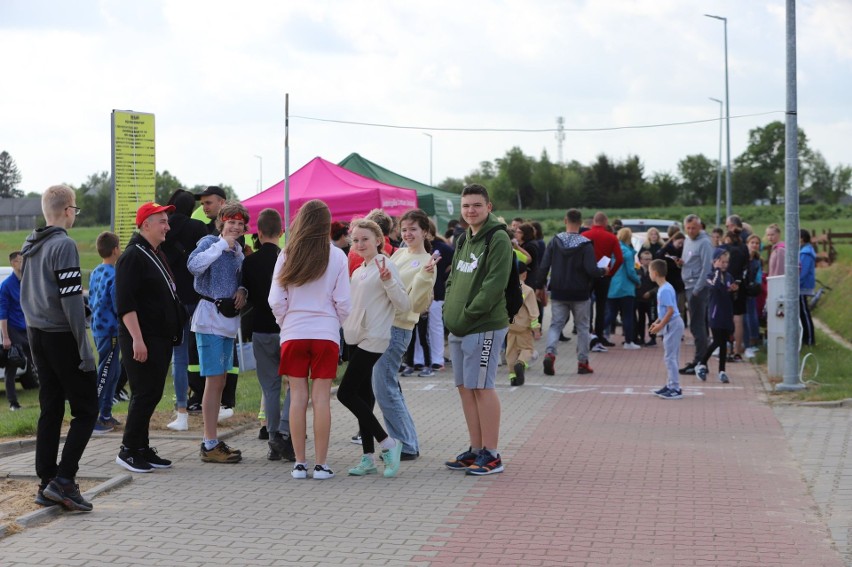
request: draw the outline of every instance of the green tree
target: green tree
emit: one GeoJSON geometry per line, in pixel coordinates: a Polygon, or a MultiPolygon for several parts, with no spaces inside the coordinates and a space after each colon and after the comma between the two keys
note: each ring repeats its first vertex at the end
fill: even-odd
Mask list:
{"type": "Polygon", "coordinates": [[[155,182],[155,201],[158,203],[167,203],[173,193],[179,189],[186,189],[186,187],[174,176],[167,170],[166,170],[161,173],[157,171],[155,182]]]}
{"type": "Polygon", "coordinates": [[[718,162],[710,159],[701,154],[687,156],[678,162],[678,170],[682,183],[682,200],[684,205],[703,205],[715,203],[717,172],[718,162]]]}
{"type": "Polygon", "coordinates": [[[536,202],[531,204],[531,206],[550,208],[552,200],[551,196],[557,193],[559,185],[559,175],[558,168],[550,161],[546,150],[543,150],[540,160],[533,164],[533,168],[531,181],[536,193],[536,202]]]}
{"type": "Polygon", "coordinates": [[[651,180],[648,185],[649,192],[646,196],[645,205],[658,205],[669,206],[678,202],[681,187],[677,177],[668,172],[655,172],[652,176],[651,180]]]}
{"type": "Polygon", "coordinates": [[[534,160],[525,155],[519,147],[515,146],[508,151],[504,157],[496,160],[498,173],[495,182],[495,194],[497,199],[520,210],[526,207],[528,208],[534,197],[534,191],[532,181],[532,172],[534,160]]]}
{"type": "Polygon", "coordinates": [[[453,193],[460,194],[465,185],[464,179],[448,177],[437,186],[440,189],[449,192],[453,193]]]}
{"type": "Polygon", "coordinates": [[[14,160],[8,152],[4,150],[0,154],[0,198],[12,198],[21,197],[24,195],[23,191],[17,188],[22,179],[20,172],[14,160]]]}
{"type": "Polygon", "coordinates": [[[805,181],[806,186],[802,192],[802,200],[811,200],[818,203],[836,204],[842,196],[850,190],[850,178],[852,178],[852,170],[849,166],[839,165],[833,170],[819,151],[814,151],[811,156],[806,170],[805,181]]]}
{"type": "MultiPolygon", "coordinates": [[[[749,141],[746,150],[734,160],[737,170],[744,170],[738,178],[747,184],[745,187],[736,187],[734,193],[734,202],[749,202],[759,199],[769,199],[773,205],[785,194],[785,165],[786,161],[785,148],[785,124],[779,121],[774,121],[763,127],[759,127],[749,131],[749,141]]],[[[812,157],[805,132],[800,127],[797,134],[799,154],[799,175],[798,184],[800,188],[808,172],[808,165],[812,157]]]]}
{"type": "Polygon", "coordinates": [[[112,179],[108,171],[102,171],[88,176],[87,180],[76,189],[76,200],[82,211],[77,223],[82,226],[105,225],[110,224],[111,220],[113,188],[112,179]]]}

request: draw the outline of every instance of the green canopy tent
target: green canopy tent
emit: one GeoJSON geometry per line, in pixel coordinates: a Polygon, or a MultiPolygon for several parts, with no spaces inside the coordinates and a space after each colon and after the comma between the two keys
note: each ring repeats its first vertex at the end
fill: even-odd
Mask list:
{"type": "Polygon", "coordinates": [[[352,153],[337,164],[342,167],[366,177],[391,185],[416,190],[419,208],[435,219],[439,235],[446,231],[448,221],[458,219],[460,215],[460,195],[444,191],[408,178],[387,169],[361,156],[357,153],[352,153]]]}

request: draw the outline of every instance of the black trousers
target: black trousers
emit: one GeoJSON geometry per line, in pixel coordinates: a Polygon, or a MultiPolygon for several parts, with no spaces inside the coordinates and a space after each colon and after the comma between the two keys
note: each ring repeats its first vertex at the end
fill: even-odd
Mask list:
{"type": "Polygon", "coordinates": [[[93,371],[85,372],[78,369],[81,361],[74,335],[69,332],[47,332],[29,327],[28,333],[32,354],[40,379],[39,399],[40,411],[37,428],[35,464],[37,474],[44,484],[57,476],[72,480],[78,472],[80,459],[88,443],[98,416],[97,373],[93,371]],[[59,451],[60,436],[66,399],[69,403],[72,417],[59,463],[55,462],[59,451]]]}
{"type": "Polygon", "coordinates": [[[356,346],[350,346],[350,359],[337,393],[338,400],[354,414],[358,420],[362,441],[363,454],[375,453],[374,440],[381,442],[388,436],[373,412],[374,396],[372,388],[372,373],[373,367],[380,357],[382,353],[374,353],[363,350],[356,346]]]}
{"type": "Polygon", "coordinates": [[[701,364],[706,365],[714,350],[719,347],[719,371],[724,372],[726,368],[727,350],[727,343],[733,331],[726,329],[718,329],[710,328],[712,341],[700,358],[698,362],[701,364]]]}
{"type": "Polygon", "coordinates": [[[428,314],[423,314],[416,324],[407,350],[404,356],[404,360],[407,366],[414,367],[414,356],[417,337],[419,337],[421,347],[423,355],[424,366],[430,366],[431,356],[431,352],[429,340],[429,319],[428,314]]]}
{"type": "MultiPolygon", "coordinates": [[[[199,373],[199,363],[196,336],[194,332],[190,332],[183,338],[189,341],[188,348],[188,382],[191,392],[188,401],[188,406],[195,404],[201,405],[202,401],[206,382],[206,378],[199,373]]],[[[236,394],[238,374],[232,373],[226,374],[226,381],[221,400],[222,405],[232,408],[236,406],[236,394]]],[[[239,359],[236,350],[237,346],[236,342],[233,357],[235,367],[239,363],[239,359]]]]}
{"type": "Polygon", "coordinates": [[[604,277],[595,279],[593,284],[594,300],[594,323],[592,331],[598,338],[597,340],[603,339],[604,335],[606,308],[611,278],[609,275],[604,277]]]}
{"type": "Polygon", "coordinates": [[[815,335],[814,326],[808,303],[810,296],[800,295],[800,321],[803,328],[801,346],[810,346],[815,345],[815,335]]]}
{"type": "MultiPolygon", "coordinates": [[[[7,323],[9,338],[12,344],[22,349],[27,360],[27,373],[33,373],[33,361],[26,329],[19,329],[7,323]]],[[[16,382],[17,367],[10,364],[5,369],[5,384],[7,401],[11,404],[17,403],[16,382]]]]}
{"type": "Polygon", "coordinates": [[[147,361],[141,363],[133,359],[133,338],[126,335],[119,335],[119,344],[131,391],[131,395],[122,443],[127,449],[143,449],[149,447],[149,430],[150,420],[163,394],[166,378],[171,360],[173,343],[169,337],[144,337],[148,352],[147,361]]]}

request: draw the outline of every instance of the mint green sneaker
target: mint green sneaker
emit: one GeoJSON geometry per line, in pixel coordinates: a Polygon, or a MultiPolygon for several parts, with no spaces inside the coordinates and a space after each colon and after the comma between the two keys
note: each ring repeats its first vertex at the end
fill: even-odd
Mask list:
{"type": "Polygon", "coordinates": [[[358,465],[348,470],[348,474],[354,476],[365,476],[365,475],[377,473],[377,468],[375,465],[374,461],[365,455],[361,459],[358,465]]]}
{"type": "Polygon", "coordinates": [[[393,478],[399,471],[402,448],[402,442],[396,439],[396,444],[394,448],[382,451],[381,457],[385,465],[383,476],[386,478],[393,478]]]}

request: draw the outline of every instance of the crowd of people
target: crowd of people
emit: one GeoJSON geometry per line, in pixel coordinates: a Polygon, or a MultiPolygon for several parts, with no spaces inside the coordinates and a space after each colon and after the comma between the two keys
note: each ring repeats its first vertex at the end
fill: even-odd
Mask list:
{"type": "MultiPolygon", "coordinates": [[[[664,237],[653,227],[639,251],[634,250],[631,231],[601,212],[586,220],[576,208],[565,213],[565,229],[545,244],[540,224],[517,218],[507,224],[493,214],[487,188],[473,183],[461,192],[461,218],[441,234],[423,210],[413,209],[394,220],[379,208],[350,223],[334,221],[327,204],[315,199],[301,206],[285,236],[280,214],[271,208],[259,212],[252,247],[244,240],[251,218],[246,208],[213,185],[197,195],[178,189],[166,205],[145,202],[136,212],[136,232],[123,250],[115,233],[103,232],[95,243],[103,262],[92,272],[89,291],[97,364],[87,337],[82,278],[76,244],[67,234],[79,212],[72,189],[62,185],[49,188],[41,200],[47,227],[35,230],[21,251],[13,253],[14,281],[0,287],[0,320],[6,349],[15,342],[31,353],[41,384],[36,452],[37,502],[82,511],[92,510],[74,482],[80,459],[91,435],[121,425],[112,415],[112,403],[123,368],[132,393],[116,464],[139,474],[173,466],[149,444],[150,420],[163,394],[171,365],[176,414],[168,429],[187,431],[189,412],[200,412],[204,424],[198,456],[205,463],[237,464],[243,453],[218,438],[218,423],[234,414],[238,373],[235,340],[241,329],[251,339],[263,401],[261,438],[268,438],[268,459],[293,462],[292,478],[328,479],[336,476],[328,461],[331,426],[331,385],[341,363],[347,362],[336,396],[359,423],[353,442],[361,445],[361,459],[347,470],[349,475],[398,474],[402,463],[421,456],[417,429],[400,385],[400,376],[432,376],[450,363],[467,429],[468,448],[444,463],[448,469],[479,477],[504,471],[499,446],[501,405],[495,389],[499,365],[507,364],[510,386],[522,386],[541,337],[544,306],[552,309],[543,358],[544,375],[554,375],[559,344],[576,335],[577,374],[594,374],[589,355],[614,349],[617,319],[621,321],[623,350],[656,347],[661,336],[667,380],[655,395],[672,400],[683,396],[678,375],[693,374],[706,381],[711,355],[719,354],[719,381],[729,383],[724,364],[751,357],[762,341],[759,323],[767,276],[783,274],[783,245],[777,225],[766,228],[766,264],[761,260],[764,244],[736,214],[727,219],[726,230],[708,232],[698,215],[689,215],[664,237]],[[682,335],[687,323],[696,346],[688,364],[678,369],[682,335]],[[58,464],[59,434],[66,399],[73,417],[58,464]],[[309,399],[313,416],[313,466],[309,466],[306,438],[309,399]],[[190,218],[198,200],[210,223],[190,218]]],[[[807,231],[801,233],[802,343],[813,344],[813,329],[805,298],[813,292],[815,256],[807,231]]],[[[15,410],[14,381],[9,405],[15,410]]]]}

